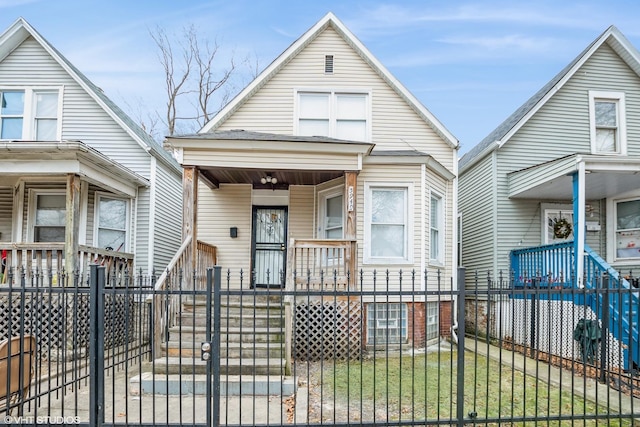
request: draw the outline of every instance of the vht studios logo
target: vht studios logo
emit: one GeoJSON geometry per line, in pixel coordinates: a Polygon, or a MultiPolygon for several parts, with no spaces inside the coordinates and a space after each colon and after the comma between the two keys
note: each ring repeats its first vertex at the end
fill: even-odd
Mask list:
{"type": "Polygon", "coordinates": [[[77,416],[41,416],[33,417],[25,416],[19,417],[5,416],[3,420],[5,424],[21,424],[25,425],[44,424],[52,425],[75,424],[79,424],[81,419],[77,416]]]}

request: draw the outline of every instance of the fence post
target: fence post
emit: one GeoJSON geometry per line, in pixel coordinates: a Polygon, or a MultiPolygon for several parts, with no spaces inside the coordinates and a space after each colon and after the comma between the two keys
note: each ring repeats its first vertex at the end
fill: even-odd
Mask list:
{"type": "Polygon", "coordinates": [[[219,427],[220,423],[220,343],[221,317],[221,266],[215,266],[207,269],[207,289],[206,296],[208,311],[207,309],[206,334],[211,344],[211,357],[207,364],[207,383],[206,387],[207,395],[207,425],[219,427]],[[213,320],[213,334],[211,329],[212,321],[213,320]],[[213,309],[213,319],[211,315],[213,309]]]}
{"type": "Polygon", "coordinates": [[[90,340],[89,344],[90,372],[90,393],[89,424],[92,426],[101,426],[104,422],[104,314],[102,311],[104,295],[102,291],[105,286],[105,267],[92,264],[90,267],[90,287],[89,298],[90,320],[90,340]]]}
{"type": "Polygon", "coordinates": [[[457,404],[456,411],[457,425],[464,426],[465,410],[464,388],[465,346],[465,310],[464,306],[466,298],[465,285],[465,268],[459,268],[457,278],[457,291],[453,291],[457,293],[457,321],[458,325],[457,344],[457,377],[456,398],[457,404]]]}
{"type": "MultiPolygon", "coordinates": [[[[609,314],[609,294],[610,290],[609,285],[609,276],[606,271],[602,275],[601,285],[602,297],[602,332],[600,338],[601,349],[600,356],[600,382],[605,383],[606,381],[607,361],[608,357],[607,353],[609,314]]],[[[621,317],[623,312],[624,304],[618,304],[618,306],[620,321],[622,321],[621,317]]],[[[617,300],[621,303],[624,299],[620,288],[618,290],[618,296],[617,300]]],[[[631,327],[629,333],[632,334],[631,327]]]]}

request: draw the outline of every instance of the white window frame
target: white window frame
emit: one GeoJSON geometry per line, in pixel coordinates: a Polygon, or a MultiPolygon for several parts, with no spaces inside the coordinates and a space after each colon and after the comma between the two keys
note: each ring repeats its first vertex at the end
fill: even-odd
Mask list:
{"type": "Polygon", "coordinates": [[[624,92],[602,91],[589,91],[589,108],[590,130],[591,153],[601,155],[627,155],[627,150],[626,114],[625,96],[624,92]],[[615,152],[601,152],[597,150],[597,144],[596,137],[597,131],[595,113],[595,104],[599,101],[612,102],[616,104],[617,125],[616,132],[616,146],[617,148],[615,152]]]}
{"type": "Polygon", "coordinates": [[[359,89],[338,89],[332,90],[324,88],[320,89],[314,88],[299,88],[294,90],[294,131],[295,135],[300,135],[300,96],[306,94],[329,95],[329,135],[325,136],[336,138],[337,128],[337,119],[336,115],[337,109],[337,97],[341,95],[361,95],[365,97],[365,142],[370,142],[372,137],[372,131],[371,120],[372,116],[371,107],[371,91],[359,89]]]}
{"type": "Polygon", "coordinates": [[[566,216],[572,218],[571,224],[573,228],[573,207],[567,204],[543,203],[541,206],[541,240],[542,244],[548,244],[561,243],[565,241],[572,240],[574,237],[573,230],[569,238],[563,239],[549,239],[548,230],[549,232],[549,215],[558,214],[558,216],[566,216]]]}
{"type": "Polygon", "coordinates": [[[388,344],[386,343],[398,344],[408,342],[408,308],[406,303],[396,302],[372,303],[367,304],[367,345],[388,344]],[[380,329],[387,330],[397,330],[399,341],[392,341],[390,342],[386,339],[376,339],[375,331],[380,329]],[[387,314],[391,311],[398,311],[398,316],[391,318],[387,318],[387,314]],[[385,317],[379,317],[375,314],[380,312],[385,317]],[[377,311],[375,306],[379,306],[381,310],[377,311]]]}
{"type": "Polygon", "coordinates": [[[430,264],[438,266],[444,266],[445,260],[445,198],[443,194],[434,191],[430,191],[429,200],[429,254],[430,264]],[[433,224],[431,216],[431,203],[434,198],[439,201],[438,212],[438,224],[437,222],[438,239],[437,243],[438,253],[436,257],[433,256],[432,246],[433,244],[432,240],[433,224]]]}
{"type": "Polygon", "coordinates": [[[373,182],[365,182],[364,186],[365,188],[364,211],[365,219],[363,264],[413,264],[413,194],[413,183],[373,182]],[[405,248],[405,257],[375,257],[371,255],[372,245],[371,246],[372,206],[372,191],[379,188],[404,190],[406,195],[405,216],[405,236],[404,240],[405,248]]]}
{"type": "Polygon", "coordinates": [[[63,87],[58,86],[48,87],[22,87],[0,86],[0,92],[9,91],[20,91],[24,92],[24,105],[22,129],[22,136],[17,140],[32,141],[36,141],[36,108],[35,95],[42,92],[57,93],[58,97],[57,101],[56,132],[55,141],[61,141],[61,132],[63,87]]]}
{"type": "Polygon", "coordinates": [[[439,322],[439,317],[440,313],[439,306],[439,302],[435,301],[431,301],[429,302],[425,302],[425,307],[426,325],[425,336],[426,340],[436,339],[440,337],[439,322]]]}
{"type": "MultiPolygon", "coordinates": [[[[62,196],[66,199],[66,190],[62,189],[40,189],[34,188],[30,189],[29,188],[28,213],[27,242],[35,242],[35,229],[36,223],[37,201],[38,196],[43,195],[55,195],[62,196]]],[[[65,222],[65,229],[66,227],[66,220],[65,222]]]]}
{"type": "MultiPolygon", "coordinates": [[[[97,248],[100,227],[99,224],[99,209],[100,199],[104,198],[123,201],[125,205],[126,210],[124,247],[119,249],[119,252],[126,252],[129,250],[130,242],[129,243],[131,229],[130,218],[131,212],[130,199],[116,196],[108,193],[100,192],[96,192],[94,199],[94,218],[93,243],[97,248]]],[[[113,248],[114,251],[118,251],[118,248],[113,248]]]]}
{"type": "Polygon", "coordinates": [[[328,199],[341,196],[343,197],[342,208],[342,236],[339,238],[344,238],[345,219],[344,198],[344,187],[340,186],[321,191],[318,193],[319,203],[319,213],[318,211],[319,218],[318,237],[322,239],[327,239],[326,234],[326,220],[327,216],[326,205],[328,199]]]}
{"type": "MultiPolygon", "coordinates": [[[[634,257],[618,257],[617,244],[617,213],[618,203],[633,201],[640,201],[640,193],[634,192],[623,197],[607,200],[607,234],[613,238],[608,239],[608,258],[616,263],[637,264],[640,258],[634,257]]],[[[638,240],[635,246],[640,248],[640,229],[624,229],[635,232],[635,237],[637,236],[638,240]]]]}

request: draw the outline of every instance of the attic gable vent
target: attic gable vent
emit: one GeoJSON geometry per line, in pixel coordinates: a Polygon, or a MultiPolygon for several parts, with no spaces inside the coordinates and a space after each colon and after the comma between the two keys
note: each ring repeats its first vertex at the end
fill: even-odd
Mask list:
{"type": "Polygon", "coordinates": [[[325,55],[325,74],[333,74],[334,70],[334,56],[332,55],[325,55]]]}

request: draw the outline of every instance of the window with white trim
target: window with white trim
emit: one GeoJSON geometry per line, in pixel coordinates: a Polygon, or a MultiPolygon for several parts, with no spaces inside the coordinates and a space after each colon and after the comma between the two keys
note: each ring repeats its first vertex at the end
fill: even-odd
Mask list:
{"type": "Polygon", "coordinates": [[[34,191],[31,198],[31,206],[33,210],[32,217],[33,225],[32,238],[33,242],[65,242],[66,206],[66,197],[64,192],[34,191]]]}
{"type": "Polygon", "coordinates": [[[118,251],[126,251],[128,215],[128,204],[126,199],[114,198],[98,194],[96,198],[96,234],[95,241],[97,247],[118,251]]]}
{"type": "Polygon", "coordinates": [[[426,322],[426,339],[429,340],[439,338],[439,302],[426,302],[425,305],[427,321],[426,322]]]}
{"type": "Polygon", "coordinates": [[[443,200],[442,196],[432,193],[430,199],[430,260],[439,263],[444,263],[444,215],[443,200]]]}
{"type": "Polygon", "coordinates": [[[407,305],[403,303],[371,303],[367,305],[367,344],[371,345],[393,343],[403,343],[407,341],[407,305]]]}
{"type": "Polygon", "coordinates": [[[336,92],[298,92],[298,109],[297,134],[303,136],[324,136],[347,140],[360,141],[369,141],[369,117],[368,94],[362,93],[336,92]]]}
{"type": "Polygon", "coordinates": [[[326,239],[343,239],[343,216],[344,211],[343,198],[344,198],[341,190],[335,190],[321,195],[321,217],[323,222],[322,237],[326,239]]]}
{"type": "Polygon", "coordinates": [[[403,263],[411,261],[409,238],[410,234],[410,201],[408,195],[410,190],[410,186],[374,184],[365,183],[365,261],[371,263],[403,263]]]}
{"type": "Polygon", "coordinates": [[[59,118],[60,114],[59,89],[29,89],[24,90],[8,89],[0,89],[0,139],[15,140],[59,141],[59,118]]]}
{"type": "Polygon", "coordinates": [[[636,259],[640,258],[640,199],[628,199],[614,202],[615,219],[614,228],[616,255],[616,260],[627,259],[636,259]]]}
{"type": "Polygon", "coordinates": [[[623,92],[611,92],[589,91],[590,122],[591,144],[591,150],[593,154],[626,154],[626,128],[625,97],[623,92]]]}

